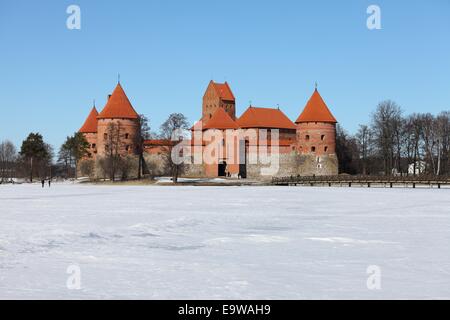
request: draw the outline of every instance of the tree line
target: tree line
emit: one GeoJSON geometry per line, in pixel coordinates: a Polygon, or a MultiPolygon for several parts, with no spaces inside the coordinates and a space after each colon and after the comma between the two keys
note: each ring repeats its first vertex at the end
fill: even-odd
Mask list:
{"type": "Polygon", "coordinates": [[[340,173],[368,175],[450,175],[450,111],[444,111],[436,115],[429,113],[416,113],[405,115],[401,107],[390,99],[379,103],[375,110],[371,115],[371,120],[369,124],[360,125],[355,135],[351,135],[338,125],[336,137],[336,148],[339,161],[340,173]]]}
{"type": "Polygon", "coordinates": [[[52,146],[46,143],[40,133],[30,133],[27,138],[23,141],[19,152],[17,152],[15,147],[12,142],[6,140],[0,143],[0,182],[2,183],[11,181],[14,178],[26,178],[32,182],[37,177],[47,177],[52,176],[52,168],[54,153],[52,146]]]}

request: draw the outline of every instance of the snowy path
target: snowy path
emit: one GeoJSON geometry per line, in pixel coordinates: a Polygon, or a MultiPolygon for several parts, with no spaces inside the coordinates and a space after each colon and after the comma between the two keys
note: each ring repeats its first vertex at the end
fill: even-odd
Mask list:
{"type": "Polygon", "coordinates": [[[52,298],[75,299],[129,298],[148,299],[224,299],[381,298],[450,298],[450,190],[373,189],[278,187],[191,187],[56,185],[42,190],[38,185],[0,186],[0,298],[52,298]],[[370,264],[381,267],[381,290],[368,290],[366,269],[370,264]],[[68,290],[66,268],[77,264],[81,269],[81,290],[68,290]]]}

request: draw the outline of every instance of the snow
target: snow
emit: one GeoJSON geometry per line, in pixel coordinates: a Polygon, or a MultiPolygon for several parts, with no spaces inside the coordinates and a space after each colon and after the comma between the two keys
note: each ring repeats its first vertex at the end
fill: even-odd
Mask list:
{"type": "MultiPolygon", "coordinates": [[[[178,178],[178,182],[181,183],[235,183],[240,180],[233,179],[217,178],[178,178]]],[[[165,183],[163,184],[169,183],[173,183],[173,181],[171,177],[157,177],[156,179],[156,183],[158,184],[165,183]]]]}
{"type": "Polygon", "coordinates": [[[0,299],[105,299],[355,299],[411,298],[432,299],[450,298],[450,189],[394,189],[285,187],[113,186],[54,183],[51,188],[25,184],[0,186],[0,299]],[[381,272],[381,290],[368,290],[368,266],[378,266],[381,272]],[[79,266],[81,273],[81,290],[72,290],[67,287],[69,266],[79,266]]]}

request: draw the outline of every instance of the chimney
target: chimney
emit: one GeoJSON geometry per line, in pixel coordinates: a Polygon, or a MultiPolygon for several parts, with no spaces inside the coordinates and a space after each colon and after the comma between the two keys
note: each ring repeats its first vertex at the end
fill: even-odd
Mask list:
{"type": "Polygon", "coordinates": [[[111,94],[108,94],[107,99],[108,102],[111,97],[111,94]]]}

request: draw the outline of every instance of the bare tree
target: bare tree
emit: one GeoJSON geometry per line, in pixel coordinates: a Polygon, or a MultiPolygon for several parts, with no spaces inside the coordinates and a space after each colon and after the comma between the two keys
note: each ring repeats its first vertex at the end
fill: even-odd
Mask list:
{"type": "Polygon", "coordinates": [[[450,111],[446,111],[439,114],[436,119],[437,141],[438,148],[437,153],[437,175],[444,174],[449,174],[450,166],[449,157],[450,159],[450,111]]]}
{"type": "Polygon", "coordinates": [[[79,166],[80,173],[84,176],[88,176],[91,180],[94,179],[95,167],[95,161],[92,159],[87,159],[83,161],[82,161],[79,166]]]}
{"type": "Polygon", "coordinates": [[[147,117],[145,115],[141,114],[138,120],[139,120],[140,134],[136,135],[135,138],[135,145],[137,146],[138,158],[138,179],[140,180],[142,176],[143,168],[145,167],[144,152],[144,144],[145,140],[147,140],[151,138],[151,131],[149,121],[147,117]]]}
{"type": "Polygon", "coordinates": [[[172,113],[169,117],[161,126],[161,138],[168,141],[167,145],[165,148],[164,156],[166,165],[166,167],[171,174],[173,182],[177,183],[179,175],[182,174],[184,168],[182,164],[175,164],[172,158],[172,153],[173,147],[176,141],[180,141],[184,139],[184,136],[180,135],[174,136],[178,131],[178,133],[182,130],[188,130],[190,126],[188,120],[183,114],[179,113],[172,113]]]}
{"type": "Polygon", "coordinates": [[[394,102],[389,100],[387,100],[378,104],[376,111],[372,114],[372,128],[376,145],[383,162],[384,173],[387,175],[392,173],[394,167],[400,168],[400,135],[401,129],[400,129],[402,114],[401,108],[394,102]]]}
{"type": "Polygon", "coordinates": [[[358,167],[359,155],[358,144],[356,139],[350,135],[339,125],[337,125],[336,132],[336,151],[339,164],[339,173],[354,174],[358,173],[358,167]]]}
{"type": "Polygon", "coordinates": [[[16,163],[17,157],[17,151],[13,143],[7,140],[0,143],[0,183],[10,181],[14,176],[14,171],[16,163]]]}
{"type": "Polygon", "coordinates": [[[108,171],[110,180],[115,182],[115,177],[118,171],[120,164],[121,151],[124,146],[122,134],[122,130],[120,122],[109,122],[106,132],[105,149],[105,164],[108,171]]]}
{"type": "Polygon", "coordinates": [[[365,176],[368,172],[368,159],[372,151],[372,141],[373,143],[372,133],[368,125],[360,125],[358,131],[356,135],[356,139],[358,146],[360,155],[361,163],[361,173],[365,176]]]}
{"type": "Polygon", "coordinates": [[[422,115],[422,132],[423,146],[425,153],[425,159],[428,165],[428,173],[436,174],[436,167],[437,169],[435,158],[437,146],[437,136],[436,123],[435,119],[433,115],[429,113],[422,115]]]}

